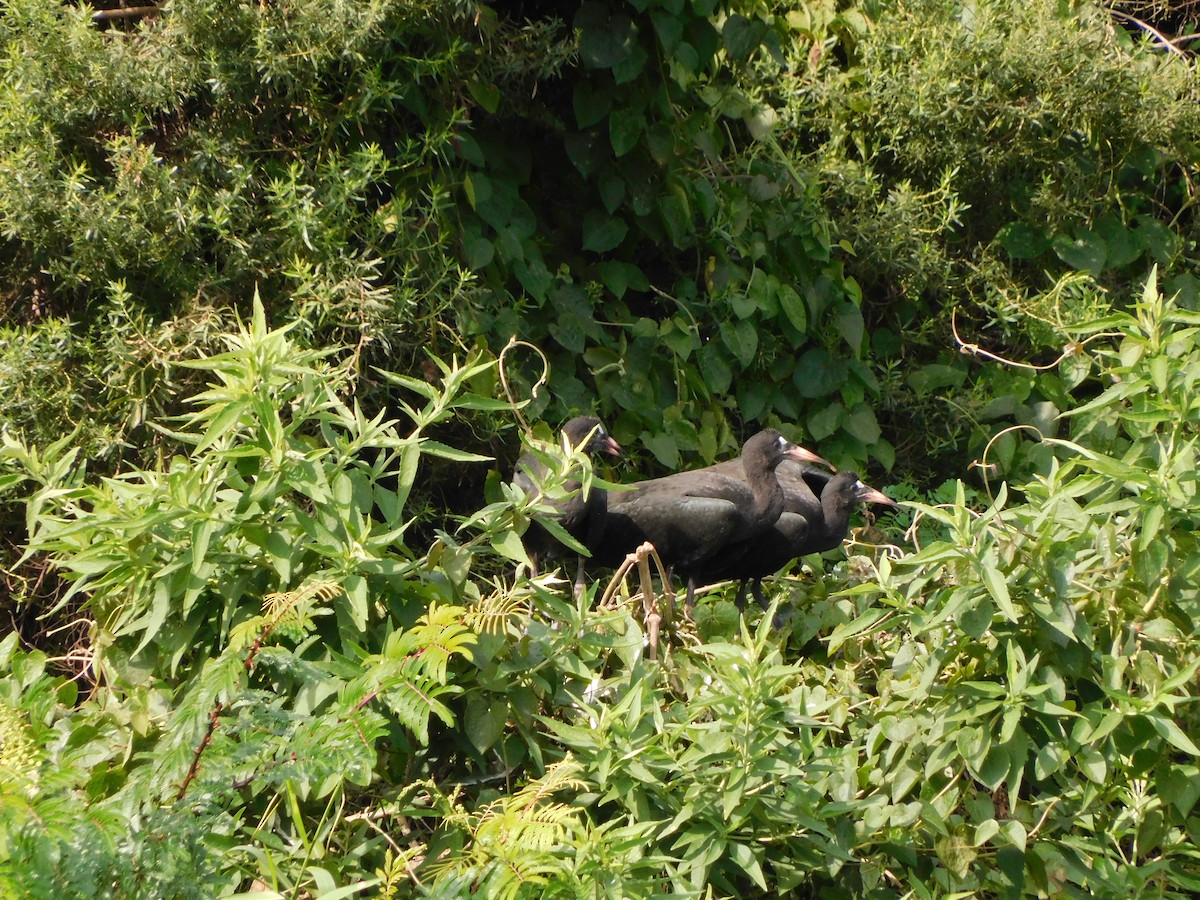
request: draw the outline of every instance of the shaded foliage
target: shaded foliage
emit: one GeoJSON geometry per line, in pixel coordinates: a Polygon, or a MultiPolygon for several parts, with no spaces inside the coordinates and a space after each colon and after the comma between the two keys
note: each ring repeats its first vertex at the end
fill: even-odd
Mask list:
{"type": "Polygon", "coordinates": [[[0,493],[9,619],[22,629],[0,642],[0,891],[17,895],[211,896],[251,891],[320,896],[832,896],[1192,895],[1197,892],[1196,497],[1195,84],[1190,60],[1120,16],[1080,3],[772,3],[590,0],[574,6],[461,2],[186,3],[116,20],[47,0],[16,0],[0,16],[0,315],[0,493]],[[743,623],[719,586],[687,621],[660,599],[597,584],[576,601],[555,573],[527,579],[520,534],[570,478],[601,487],[586,456],[548,449],[544,497],[508,485],[517,421],[596,411],[646,474],[728,454],[758,424],[779,424],[836,461],[896,471],[904,517],[860,532],[851,557],[806,558],[771,588],[792,623],[773,633],[770,615],[743,623]]]}

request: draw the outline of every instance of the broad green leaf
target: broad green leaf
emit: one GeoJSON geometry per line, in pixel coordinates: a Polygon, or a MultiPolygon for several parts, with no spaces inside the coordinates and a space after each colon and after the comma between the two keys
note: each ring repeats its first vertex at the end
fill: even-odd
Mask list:
{"type": "Polygon", "coordinates": [[[507,530],[498,533],[492,536],[490,542],[493,549],[508,558],[518,563],[529,564],[529,559],[519,536],[515,531],[507,530]]]}
{"type": "Polygon", "coordinates": [[[630,152],[637,143],[643,132],[646,124],[644,116],[640,113],[629,112],[618,115],[609,116],[609,138],[613,153],[620,158],[630,152]]]}
{"type": "Polygon", "coordinates": [[[591,79],[577,81],[573,95],[573,105],[578,127],[582,129],[589,128],[603,120],[612,109],[613,91],[610,87],[599,86],[591,79]]]}
{"type": "Polygon", "coordinates": [[[474,99],[489,113],[496,113],[501,97],[501,91],[494,83],[473,79],[467,82],[468,89],[474,99]]]}
{"type": "Polygon", "coordinates": [[[1081,748],[1075,756],[1078,767],[1089,780],[1098,785],[1104,785],[1108,772],[1108,766],[1104,755],[1094,747],[1086,746],[1081,748]]]}
{"type": "Polygon", "coordinates": [[[502,697],[490,696],[474,692],[469,698],[466,707],[464,727],[471,742],[478,752],[483,754],[493,746],[503,733],[508,717],[508,707],[502,697]]]}
{"type": "Polygon", "coordinates": [[[955,878],[962,880],[967,878],[972,864],[978,855],[975,849],[965,837],[956,833],[940,836],[935,842],[934,848],[938,858],[955,878]]]}
{"type": "Polygon", "coordinates": [[[798,293],[789,285],[785,284],[780,286],[776,294],[780,307],[793,327],[802,334],[807,333],[807,312],[804,302],[798,293]]]}
{"type": "Polygon", "coordinates": [[[622,13],[613,13],[605,4],[597,2],[584,2],[575,15],[574,27],[579,30],[579,42],[580,58],[586,68],[611,68],[630,56],[636,41],[636,28],[632,20],[622,13]]]}
{"type": "Polygon", "coordinates": [[[841,425],[843,430],[869,446],[874,444],[881,438],[881,430],[876,420],[873,410],[864,404],[860,404],[845,418],[841,425]]]}
{"type": "Polygon", "coordinates": [[[585,217],[583,225],[583,249],[599,253],[607,252],[617,247],[625,237],[628,231],[628,225],[622,219],[608,216],[601,212],[594,210],[585,217]]]}
{"type": "Polygon", "coordinates": [[[1016,222],[1004,227],[997,235],[997,239],[1012,258],[1019,259],[1031,259],[1036,258],[1050,249],[1051,243],[1043,234],[1023,222],[1016,222]]]}
{"type": "Polygon", "coordinates": [[[698,357],[701,373],[709,390],[713,396],[720,396],[727,392],[732,382],[733,374],[724,353],[716,342],[709,342],[702,347],[698,357]]]}
{"type": "Polygon", "coordinates": [[[1115,216],[1105,215],[1096,221],[1094,230],[1103,240],[1107,250],[1106,265],[1110,268],[1124,268],[1139,258],[1146,249],[1145,236],[1128,227],[1115,216]]]}
{"type": "Polygon", "coordinates": [[[1105,267],[1107,251],[1104,241],[1100,236],[1085,228],[1076,228],[1072,235],[1057,234],[1051,243],[1055,253],[1066,263],[1075,269],[1099,276],[1105,267]]]}
{"type": "Polygon", "coordinates": [[[491,241],[479,235],[465,237],[463,246],[464,258],[468,266],[473,269],[482,269],[491,263],[495,254],[494,247],[491,241]]]}
{"type": "Polygon", "coordinates": [[[758,347],[758,335],[753,321],[747,320],[739,321],[726,321],[721,324],[720,331],[722,341],[726,345],[743,367],[749,367],[753,361],[758,347]]]}
{"type": "Polygon", "coordinates": [[[976,827],[974,839],[974,845],[979,848],[993,839],[1000,831],[1000,824],[993,818],[989,818],[976,827]]]}
{"type": "Polygon", "coordinates": [[[861,354],[862,342],[865,327],[861,310],[857,307],[850,303],[844,303],[839,307],[836,317],[838,332],[856,357],[861,354]]]}

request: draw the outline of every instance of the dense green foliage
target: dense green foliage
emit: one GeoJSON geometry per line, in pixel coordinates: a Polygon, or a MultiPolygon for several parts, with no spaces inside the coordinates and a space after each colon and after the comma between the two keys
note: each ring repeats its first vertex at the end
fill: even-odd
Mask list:
{"type": "MultiPolygon", "coordinates": [[[[820,1],[795,7],[743,0],[590,0],[574,5],[453,1],[168,4],[158,14],[109,16],[45,0],[13,0],[0,19],[0,606],[14,630],[0,639],[0,894],[37,897],[386,896],[1191,896],[1200,890],[1197,422],[1196,78],[1191,57],[1141,21],[1147,4],[820,1]],[[526,578],[520,532],[562,488],[529,498],[507,484],[519,424],[595,410],[633,457],[615,481],[723,457],[759,425],[773,424],[908,501],[901,514],[858,532],[849,554],[805,559],[769,590],[792,617],[780,632],[755,611],[743,623],[720,585],[685,619],[663,598],[599,580],[577,601],[556,574],[526,578]]],[[[593,480],[590,461],[549,447],[552,481],[593,480]]]]}

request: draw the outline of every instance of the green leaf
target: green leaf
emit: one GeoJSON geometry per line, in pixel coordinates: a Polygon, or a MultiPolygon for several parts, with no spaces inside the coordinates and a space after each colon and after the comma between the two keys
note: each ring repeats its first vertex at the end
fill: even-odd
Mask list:
{"type": "Polygon", "coordinates": [[[477,79],[473,79],[468,82],[468,89],[474,99],[489,113],[495,113],[498,107],[501,96],[501,91],[495,84],[481,81],[477,79]]]}
{"type": "Polygon", "coordinates": [[[613,115],[609,117],[609,138],[614,154],[618,157],[626,155],[637,143],[645,128],[646,122],[642,113],[626,113],[619,115],[613,115]]]}
{"type": "Polygon", "coordinates": [[[1104,785],[1106,781],[1108,770],[1106,759],[1102,753],[1094,747],[1086,746],[1077,751],[1075,758],[1080,770],[1090,781],[1098,785],[1104,785]]]}
{"type": "Polygon", "coordinates": [[[842,424],[845,416],[845,411],[841,403],[835,402],[818,408],[815,412],[810,414],[806,424],[806,429],[812,441],[820,441],[835,433],[842,424]]]}
{"type": "Polygon", "coordinates": [[[428,439],[422,439],[419,450],[423,453],[457,462],[486,462],[491,461],[492,457],[481,455],[451,447],[440,442],[428,439]]]}
{"type": "Polygon", "coordinates": [[[790,285],[784,284],[779,287],[776,295],[780,307],[791,324],[800,334],[805,334],[807,330],[807,312],[804,302],[798,293],[790,285]]]}
{"type": "Polygon", "coordinates": [[[468,738],[479,753],[484,753],[492,747],[503,733],[508,720],[508,706],[502,697],[495,697],[477,693],[471,695],[467,701],[464,725],[468,738]]]}
{"type": "Polygon", "coordinates": [[[659,206],[662,222],[670,238],[676,247],[684,247],[688,245],[692,223],[692,215],[689,203],[681,191],[676,191],[661,199],[659,206]]]}
{"type": "Polygon", "coordinates": [[[817,347],[805,353],[797,363],[793,376],[793,383],[802,397],[809,398],[827,397],[845,382],[846,376],[846,368],[844,363],[833,359],[827,350],[822,347],[817,347]]]}
{"type": "Polygon", "coordinates": [[[1105,267],[1107,251],[1104,241],[1100,236],[1085,228],[1076,228],[1072,235],[1059,234],[1054,237],[1052,244],[1054,252],[1066,263],[1074,269],[1087,272],[1098,277],[1105,267]]]}
{"type": "Polygon", "coordinates": [[[1163,798],[1170,798],[1169,802],[1173,805],[1180,815],[1186,818],[1190,815],[1200,797],[1200,768],[1188,765],[1171,765],[1159,777],[1158,795],[1163,798]]]}
{"type": "Polygon", "coordinates": [[[0,671],[4,671],[8,669],[11,660],[18,645],[17,632],[12,630],[7,636],[0,640],[0,671]]]}
{"type": "Polygon", "coordinates": [[[493,549],[514,562],[521,563],[528,565],[530,561],[518,534],[512,530],[505,530],[491,536],[490,543],[493,549]]]}
{"type": "Polygon", "coordinates": [[[575,87],[573,97],[573,105],[578,127],[582,129],[588,128],[603,120],[612,109],[613,91],[610,87],[596,85],[592,80],[580,80],[575,87]]]}
{"type": "Polygon", "coordinates": [[[641,74],[649,57],[643,48],[635,43],[627,48],[626,56],[612,66],[612,73],[615,84],[620,85],[629,83],[641,74]]]}
{"type": "Polygon", "coordinates": [[[579,8],[574,20],[574,27],[580,31],[579,46],[580,58],[586,68],[611,68],[628,58],[636,44],[636,27],[629,17],[621,13],[612,14],[605,4],[598,2],[586,2],[579,8]]]}
{"type": "Polygon", "coordinates": [[[873,445],[881,438],[881,430],[872,409],[864,404],[860,404],[845,418],[841,425],[842,429],[849,434],[869,446],[873,445]]]}
{"type": "Polygon", "coordinates": [[[989,818],[976,827],[974,839],[974,845],[979,848],[993,839],[1000,831],[1000,824],[993,818],[989,818]]]}
{"type": "Polygon", "coordinates": [[[1138,237],[1150,252],[1158,264],[1165,266],[1170,263],[1178,251],[1180,239],[1171,228],[1151,215],[1143,214],[1135,217],[1138,237]]]}
{"type": "Polygon", "coordinates": [[[628,225],[620,218],[611,217],[597,210],[592,210],[585,217],[583,225],[583,249],[599,253],[607,252],[617,247],[625,237],[628,231],[628,225]]]}
{"type": "Polygon", "coordinates": [[[844,303],[839,307],[836,317],[838,332],[856,356],[860,355],[865,325],[860,308],[850,303],[844,303]]]}
{"type": "Polygon", "coordinates": [[[491,263],[495,254],[495,250],[491,241],[479,235],[472,235],[464,238],[464,260],[471,269],[482,269],[491,263]]]}
{"type": "Polygon", "coordinates": [[[607,260],[597,263],[596,272],[601,282],[619,299],[623,297],[627,290],[648,291],[650,286],[648,279],[639,267],[630,263],[619,260],[607,260]]]}
{"type": "Polygon", "coordinates": [[[967,878],[972,864],[978,855],[973,846],[962,836],[956,833],[940,836],[935,842],[934,848],[938,858],[956,879],[963,880],[967,878]]]}
{"type": "Polygon", "coordinates": [[[1103,238],[1107,251],[1106,264],[1107,268],[1123,268],[1137,260],[1146,250],[1145,236],[1128,227],[1118,218],[1112,215],[1105,215],[1095,222],[1094,231],[1103,238]]]}
{"type": "Polygon", "coordinates": [[[599,182],[599,191],[602,202],[606,210],[611,214],[619,207],[625,195],[625,182],[619,175],[609,172],[601,176],[599,182]]]}
{"type": "Polygon", "coordinates": [[[1156,712],[1150,712],[1145,715],[1156,732],[1176,748],[1194,756],[1200,756],[1200,751],[1192,741],[1179,727],[1173,719],[1156,712]]]}
{"type": "Polygon", "coordinates": [[[1040,232],[1023,222],[1016,222],[1004,227],[997,235],[997,239],[1011,257],[1018,259],[1032,259],[1041,255],[1051,248],[1051,242],[1040,232]]]}
{"type": "Polygon", "coordinates": [[[688,325],[683,322],[678,316],[673,318],[665,320],[660,327],[660,340],[676,355],[686,361],[699,345],[699,341],[688,325]]]}
{"type": "Polygon", "coordinates": [[[891,618],[890,610],[880,609],[871,609],[857,616],[853,621],[837,626],[828,637],[829,649],[831,653],[838,649],[842,644],[855,637],[881,630],[877,626],[891,618]]]}
{"type": "Polygon", "coordinates": [[[1002,615],[1010,621],[1015,622],[1020,618],[1017,608],[1012,602],[1004,575],[997,569],[993,558],[989,556],[980,562],[980,574],[985,586],[995,602],[1002,615]]]}
{"type": "Polygon", "coordinates": [[[750,848],[744,844],[732,841],[728,846],[729,856],[753,881],[762,891],[767,891],[768,887],[761,867],[750,848]]]}
{"type": "Polygon", "coordinates": [[[926,397],[942,392],[947,388],[957,389],[965,382],[967,375],[965,368],[940,364],[928,364],[914,370],[906,377],[910,386],[919,396],[926,397]]]}
{"type": "Polygon", "coordinates": [[[756,328],[753,322],[749,320],[741,320],[736,322],[726,321],[721,324],[720,331],[722,341],[726,345],[743,367],[749,367],[753,361],[758,348],[758,336],[756,328]]]}
{"type": "Polygon", "coordinates": [[[702,347],[699,354],[699,362],[701,373],[712,396],[718,396],[727,392],[732,382],[733,374],[724,353],[716,342],[709,342],[702,347]]]}

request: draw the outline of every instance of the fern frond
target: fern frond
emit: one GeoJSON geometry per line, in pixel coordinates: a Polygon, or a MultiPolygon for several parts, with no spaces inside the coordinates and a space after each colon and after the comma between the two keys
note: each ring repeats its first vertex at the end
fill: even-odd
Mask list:
{"type": "Polygon", "coordinates": [[[513,801],[531,806],[567,787],[577,791],[587,790],[587,783],[576,776],[582,771],[582,767],[569,752],[563,759],[550,765],[542,777],[530,782],[513,795],[513,801]]]}
{"type": "MultiPolygon", "coordinates": [[[[264,615],[260,620],[262,629],[253,639],[275,632],[298,641],[313,630],[312,616],[317,613],[314,604],[334,599],[343,593],[343,588],[336,582],[316,581],[291,591],[270,593],[264,596],[262,603],[264,615]]],[[[240,635],[239,639],[244,639],[246,635],[240,635]]]]}
{"type": "Polygon", "coordinates": [[[263,610],[266,615],[274,619],[282,619],[292,610],[300,608],[302,604],[331,600],[342,594],[342,588],[337,582],[317,581],[291,591],[267,594],[263,599],[263,610]]]}
{"type": "Polygon", "coordinates": [[[29,727],[22,714],[4,701],[0,699],[0,788],[7,792],[31,795],[37,791],[41,754],[30,733],[29,727]]]}
{"type": "Polygon", "coordinates": [[[254,616],[233,626],[230,630],[227,649],[236,652],[251,646],[262,634],[268,620],[266,616],[254,616]]]}
{"type": "Polygon", "coordinates": [[[529,592],[501,589],[479,600],[477,605],[467,611],[464,616],[464,623],[478,633],[499,634],[503,633],[508,622],[513,618],[528,614],[530,607],[529,592]]]}

